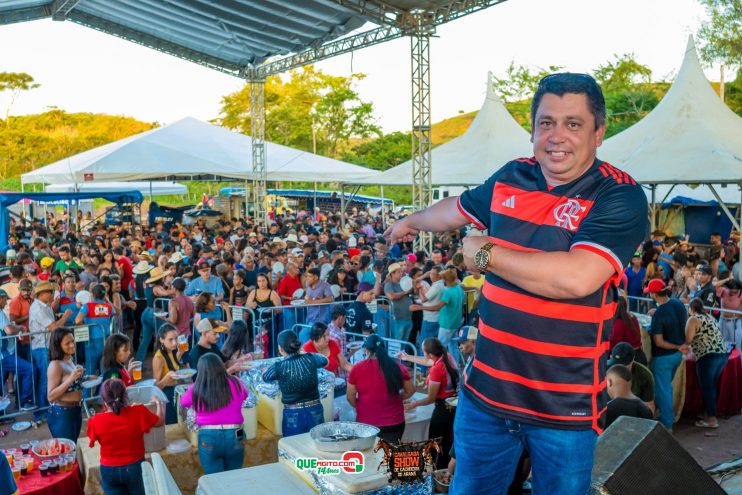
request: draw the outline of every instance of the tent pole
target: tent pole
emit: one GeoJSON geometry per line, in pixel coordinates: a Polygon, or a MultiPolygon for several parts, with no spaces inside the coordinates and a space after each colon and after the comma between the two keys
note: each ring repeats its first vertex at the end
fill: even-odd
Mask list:
{"type": "Polygon", "coordinates": [[[151,203],[153,199],[153,189],[152,182],[150,179],[149,184],[149,197],[151,203]]]}
{"type": "Polygon", "coordinates": [[[386,230],[386,222],[385,207],[384,186],[382,185],[380,186],[381,200],[382,200],[381,204],[382,222],[382,226],[385,232],[386,230]]]}
{"type": "Polygon", "coordinates": [[[341,229],[344,230],[345,226],[345,202],[344,187],[344,183],[340,183],[340,191],[341,209],[340,214],[341,212],[341,229]]]}
{"type": "Polygon", "coordinates": [[[656,197],[656,189],[657,185],[652,183],[651,188],[651,223],[650,221],[651,226],[651,230],[656,230],[656,203],[655,205],[656,197]]]}
{"type": "Polygon", "coordinates": [[[317,183],[318,182],[314,181],[313,201],[313,208],[316,208],[317,206],[317,183]]]}
{"type": "Polygon", "coordinates": [[[707,185],[718,202],[720,206],[730,220],[733,225],[735,229],[740,230],[740,224],[723,201],[720,196],[717,192],[712,184],[707,184],[707,185]]]}

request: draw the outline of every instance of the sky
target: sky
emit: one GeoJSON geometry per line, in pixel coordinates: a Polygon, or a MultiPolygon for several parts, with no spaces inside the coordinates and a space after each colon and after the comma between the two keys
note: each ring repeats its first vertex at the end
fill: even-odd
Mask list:
{"type": "MultiPolygon", "coordinates": [[[[654,80],[671,79],[679,67],[689,34],[695,34],[706,15],[696,0],[624,0],[618,3],[601,0],[511,0],[440,27],[431,43],[431,103],[433,122],[478,109],[484,99],[488,70],[501,77],[510,63],[535,67],[564,66],[568,71],[589,72],[612,59],[614,54],[634,53],[638,61],[652,68],[654,80]]],[[[42,87],[22,94],[10,110],[14,116],[42,112],[53,105],[69,112],[88,112],[130,116],[143,121],[167,124],[189,115],[206,121],[218,117],[221,97],[239,89],[245,81],[72,23],[43,20],[0,27],[0,71],[29,72],[42,87]]],[[[362,99],[373,103],[377,120],[385,133],[411,128],[410,40],[403,38],[315,64],[327,73],[347,76],[356,71],[367,75],[356,87],[362,99]]],[[[708,79],[719,80],[718,66],[706,69],[708,79]]],[[[0,108],[4,112],[8,99],[0,97],[0,108]]]]}

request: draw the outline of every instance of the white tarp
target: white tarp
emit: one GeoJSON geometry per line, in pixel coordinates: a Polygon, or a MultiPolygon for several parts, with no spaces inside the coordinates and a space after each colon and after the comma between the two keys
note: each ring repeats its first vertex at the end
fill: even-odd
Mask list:
{"type": "MultiPolygon", "coordinates": [[[[482,183],[507,162],[520,157],[529,157],[534,154],[529,135],[515,120],[494,93],[490,74],[489,74],[485,101],[477,115],[464,134],[446,143],[440,145],[432,150],[432,184],[436,186],[459,186],[478,185],[482,183]]],[[[412,162],[408,161],[375,176],[347,182],[357,184],[412,185],[412,162]]]]}
{"type": "Polygon", "coordinates": [[[640,183],[659,184],[742,183],[742,119],[729,109],[712,89],[701,68],[692,37],[690,36],[682,65],[674,82],[661,102],[643,119],[629,128],[607,140],[598,151],[598,156],[628,173],[640,183]]]}
{"type": "MultiPolygon", "coordinates": [[[[711,191],[708,185],[699,185],[693,188],[683,184],[674,185],[668,184],[660,184],[656,186],[655,195],[655,201],[665,203],[676,197],[680,196],[704,202],[713,201],[718,201],[711,191]]],[[[714,188],[721,198],[724,203],[728,205],[734,205],[739,204],[742,197],[742,193],[737,185],[730,185],[723,187],[716,185],[714,188]]],[[[651,201],[651,188],[647,186],[642,186],[648,201],[651,201]]]]}
{"type": "Polygon", "coordinates": [[[74,192],[76,187],[79,192],[109,192],[135,190],[139,191],[145,196],[181,195],[188,194],[187,186],[174,182],[143,182],[84,182],[76,185],[72,183],[66,184],[52,184],[45,187],[45,192],[74,192]]]}
{"type": "MultiPolygon", "coordinates": [[[[253,180],[251,138],[246,135],[188,117],[169,125],[158,128],[89,150],[22,175],[22,183],[41,183],[50,184],[83,183],[86,179],[96,181],[137,181],[172,177],[183,178],[202,175],[213,175],[242,180],[253,180]]],[[[265,142],[267,181],[347,181],[377,173],[370,169],[277,144],[265,142]]]]}

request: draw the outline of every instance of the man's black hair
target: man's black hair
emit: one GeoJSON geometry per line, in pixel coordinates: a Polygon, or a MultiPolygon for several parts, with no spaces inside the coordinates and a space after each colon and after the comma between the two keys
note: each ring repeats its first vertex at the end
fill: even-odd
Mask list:
{"type": "Polygon", "coordinates": [[[554,94],[560,97],[567,93],[576,94],[584,94],[587,98],[590,111],[594,117],[596,131],[600,126],[605,124],[606,114],[605,100],[601,89],[596,80],[587,74],[569,73],[556,73],[545,77],[540,81],[537,89],[534,95],[531,106],[531,117],[532,127],[536,128],[535,117],[542,97],[546,94],[554,94]]]}

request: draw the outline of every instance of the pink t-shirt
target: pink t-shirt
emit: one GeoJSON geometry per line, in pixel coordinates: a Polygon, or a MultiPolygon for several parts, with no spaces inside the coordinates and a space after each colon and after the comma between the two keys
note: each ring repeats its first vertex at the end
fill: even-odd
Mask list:
{"type": "MultiPolygon", "coordinates": [[[[382,371],[379,366],[377,359],[366,359],[353,366],[348,377],[348,382],[356,387],[358,394],[356,409],[356,421],[379,427],[396,425],[405,422],[403,402],[400,395],[393,396],[388,393],[386,382],[382,371]]],[[[403,381],[411,380],[409,372],[404,366],[399,365],[402,372],[403,381]]]]}
{"type": "MultiPolygon", "coordinates": [[[[229,379],[229,384],[232,395],[232,401],[225,407],[218,410],[209,412],[196,410],[196,425],[217,425],[240,424],[244,423],[241,408],[243,401],[248,397],[248,393],[240,381],[234,379],[229,379]]],[[[194,385],[191,385],[185,394],[181,397],[181,405],[184,407],[193,407],[193,391],[194,385]]]]}

